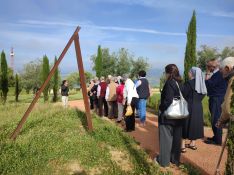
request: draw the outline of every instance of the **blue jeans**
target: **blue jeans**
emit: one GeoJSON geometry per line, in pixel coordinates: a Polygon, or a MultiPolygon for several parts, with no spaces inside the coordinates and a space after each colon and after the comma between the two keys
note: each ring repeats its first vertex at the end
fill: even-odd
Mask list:
{"type": "Polygon", "coordinates": [[[138,109],[139,113],[140,114],[138,114],[140,118],[141,123],[142,122],[145,122],[146,118],[146,104],[147,100],[145,99],[139,99],[139,105],[138,103],[139,111],[138,109]]]}

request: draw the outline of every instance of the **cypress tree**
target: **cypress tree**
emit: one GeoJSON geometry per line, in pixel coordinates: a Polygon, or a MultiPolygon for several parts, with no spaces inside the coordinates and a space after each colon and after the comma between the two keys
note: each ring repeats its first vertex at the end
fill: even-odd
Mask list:
{"type": "MultiPolygon", "coordinates": [[[[43,82],[47,79],[50,69],[49,64],[49,60],[47,56],[46,55],[43,57],[42,72],[42,82],[43,82]]],[[[44,102],[48,101],[49,97],[48,90],[49,92],[49,84],[48,84],[43,91],[44,98],[44,102]]]]}
{"type": "Polygon", "coordinates": [[[3,100],[4,105],[7,99],[8,87],[8,67],[6,57],[4,51],[2,51],[1,56],[1,87],[3,99],[3,100]]]}
{"type": "Polygon", "coordinates": [[[196,60],[196,14],[194,10],[193,13],[187,32],[187,39],[185,55],[184,64],[184,79],[186,82],[189,78],[188,77],[188,71],[192,68],[190,67],[196,66],[197,61],[196,60]]]}
{"type": "MultiPolygon", "coordinates": [[[[57,94],[58,90],[58,80],[59,76],[58,78],[59,74],[58,67],[55,71],[53,78],[53,102],[56,102],[58,99],[58,92],[57,94]]],[[[57,57],[55,57],[54,64],[54,66],[57,61],[57,57]]]]}
{"type": "Polygon", "coordinates": [[[98,47],[98,51],[97,56],[95,62],[95,64],[96,76],[100,78],[102,75],[102,50],[100,44],[98,47]]]}
{"type": "MultiPolygon", "coordinates": [[[[229,132],[227,144],[228,150],[228,156],[226,166],[225,174],[229,175],[230,174],[234,174],[234,121],[230,121],[229,124],[230,125],[229,128],[229,132]]],[[[231,112],[233,116],[234,114],[234,81],[232,84],[232,90],[233,94],[231,100],[231,112]]]]}
{"type": "Polygon", "coordinates": [[[19,100],[18,99],[20,91],[19,82],[18,74],[16,74],[15,77],[15,101],[18,102],[19,100]]]}

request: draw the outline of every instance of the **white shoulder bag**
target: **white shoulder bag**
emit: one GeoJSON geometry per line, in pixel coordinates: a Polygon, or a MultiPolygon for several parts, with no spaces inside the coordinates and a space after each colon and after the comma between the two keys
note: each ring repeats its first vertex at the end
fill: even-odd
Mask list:
{"type": "Polygon", "coordinates": [[[174,98],[172,103],[167,109],[164,113],[164,116],[168,119],[180,119],[187,118],[189,116],[188,107],[187,101],[185,100],[182,94],[179,86],[177,82],[175,81],[177,86],[179,90],[180,95],[180,99],[178,99],[174,98]]]}

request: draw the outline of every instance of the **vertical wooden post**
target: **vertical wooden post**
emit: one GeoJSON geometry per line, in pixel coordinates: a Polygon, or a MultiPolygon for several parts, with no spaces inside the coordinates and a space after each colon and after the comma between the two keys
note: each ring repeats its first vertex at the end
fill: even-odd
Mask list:
{"type": "Polygon", "coordinates": [[[24,114],[21,120],[18,124],[16,128],[13,132],[10,137],[11,139],[15,140],[19,133],[22,128],[23,125],[27,119],[32,110],[46,86],[49,82],[58,66],[64,57],[66,53],[73,41],[73,40],[78,43],[77,45],[76,43],[78,49],[75,50],[80,52],[77,52],[79,56],[80,59],[77,58],[79,62],[80,62],[79,67],[81,67],[82,71],[80,71],[81,81],[82,79],[81,84],[85,87],[82,87],[83,95],[85,100],[86,113],[88,122],[88,126],[91,131],[92,129],[92,124],[89,106],[88,104],[87,91],[84,78],[84,73],[82,60],[81,53],[79,45],[78,38],[78,33],[80,29],[80,27],[77,27],[74,33],[71,37],[64,49],[59,57],[57,61],[51,70],[47,78],[37,93],[33,100],[24,114]],[[85,94],[86,91],[86,96],[85,94]]]}
{"type": "Polygon", "coordinates": [[[83,65],[82,56],[79,41],[79,36],[78,31],[76,31],[73,36],[74,37],[74,41],[76,53],[78,67],[80,79],[81,86],[83,97],[85,107],[87,122],[89,131],[92,131],[93,129],[91,116],[89,103],[86,84],[85,77],[85,75],[83,65]]]}

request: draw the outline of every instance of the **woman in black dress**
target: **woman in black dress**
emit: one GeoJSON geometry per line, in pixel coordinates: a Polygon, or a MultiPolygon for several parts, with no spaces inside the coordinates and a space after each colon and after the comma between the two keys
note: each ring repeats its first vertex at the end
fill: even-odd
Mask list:
{"type": "Polygon", "coordinates": [[[203,123],[204,125],[203,116],[203,112],[202,101],[207,91],[205,84],[205,82],[201,69],[197,67],[192,67],[190,71],[189,72],[189,78],[191,79],[184,84],[182,92],[184,97],[188,103],[188,108],[190,116],[185,121],[183,128],[183,139],[187,139],[190,140],[190,144],[185,144],[185,140],[183,140],[182,145],[182,150],[181,150],[184,154],[186,151],[186,146],[191,149],[196,150],[197,149],[195,141],[197,139],[203,138],[204,136],[204,128],[203,123]]]}

